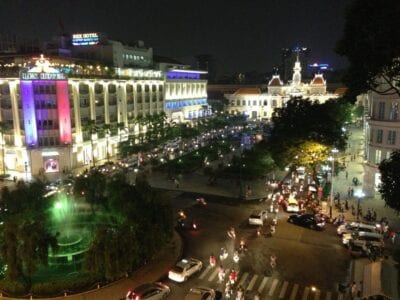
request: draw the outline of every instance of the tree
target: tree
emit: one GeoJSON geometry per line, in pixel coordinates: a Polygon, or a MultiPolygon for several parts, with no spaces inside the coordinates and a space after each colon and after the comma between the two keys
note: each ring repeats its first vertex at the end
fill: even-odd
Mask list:
{"type": "Polygon", "coordinates": [[[400,15],[400,1],[396,0],[387,0],[383,2],[376,0],[355,0],[348,6],[345,17],[345,24],[342,38],[338,41],[336,49],[337,53],[347,58],[349,62],[349,66],[344,77],[344,82],[348,88],[346,95],[354,102],[356,96],[369,90],[373,90],[380,94],[392,94],[396,93],[400,96],[400,59],[400,20],[398,16],[400,15]],[[378,88],[382,83],[386,84],[384,88],[378,88]]]}
{"type": "Polygon", "coordinates": [[[0,121],[0,140],[2,144],[2,171],[4,176],[6,174],[5,157],[5,146],[4,133],[8,131],[8,127],[5,122],[0,121]]]}
{"type": "Polygon", "coordinates": [[[322,104],[305,99],[297,98],[293,98],[287,102],[286,107],[277,108],[274,112],[272,118],[273,128],[271,132],[270,143],[270,148],[273,157],[279,167],[284,167],[291,163],[297,154],[292,150],[307,141],[313,142],[324,145],[329,148],[335,147],[339,149],[344,149],[347,141],[347,135],[342,129],[345,123],[349,119],[350,113],[350,105],[346,102],[342,100],[329,100],[322,104]]]}
{"type": "Polygon", "coordinates": [[[32,282],[31,277],[39,265],[47,265],[49,249],[53,251],[57,251],[57,243],[56,236],[50,233],[49,229],[49,213],[50,201],[43,197],[44,193],[44,185],[39,182],[36,182],[28,185],[20,181],[12,192],[6,188],[2,189],[1,213],[2,231],[2,236],[1,255],[4,261],[7,265],[6,277],[12,280],[23,279],[29,288],[32,282]]]}
{"type": "Polygon", "coordinates": [[[399,197],[400,193],[400,150],[397,150],[391,153],[390,158],[384,160],[380,163],[379,168],[381,175],[381,184],[379,188],[379,193],[380,191],[382,197],[388,206],[400,213],[400,201],[399,197]]]}
{"type": "Polygon", "coordinates": [[[94,147],[93,138],[94,134],[95,134],[98,132],[99,128],[96,124],[95,120],[90,120],[87,125],[84,126],[84,131],[90,134],[91,147],[92,161],[93,167],[95,167],[94,147]]]}

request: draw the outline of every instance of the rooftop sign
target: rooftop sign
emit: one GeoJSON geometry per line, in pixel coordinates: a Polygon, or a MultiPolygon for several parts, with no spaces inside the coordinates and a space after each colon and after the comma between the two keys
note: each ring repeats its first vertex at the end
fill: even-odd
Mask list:
{"type": "Polygon", "coordinates": [[[27,71],[22,72],[21,71],[20,76],[22,80],[65,80],[67,76],[63,73],[61,73],[56,69],[50,66],[50,63],[41,53],[40,58],[33,59],[37,61],[35,62],[35,66],[27,71]]]}
{"type": "Polygon", "coordinates": [[[99,37],[98,33],[77,33],[72,35],[72,44],[75,46],[82,46],[95,45],[99,43],[99,37]]]}

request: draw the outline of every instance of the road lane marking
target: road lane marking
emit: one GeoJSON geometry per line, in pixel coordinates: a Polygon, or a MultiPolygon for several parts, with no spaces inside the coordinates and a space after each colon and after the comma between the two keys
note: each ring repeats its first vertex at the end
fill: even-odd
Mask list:
{"type": "Polygon", "coordinates": [[[206,275],[211,269],[211,266],[207,266],[207,267],[200,276],[200,277],[198,278],[203,279],[206,275]]]}
{"type": "Polygon", "coordinates": [[[279,280],[275,278],[272,283],[270,290],[268,294],[270,296],[272,296],[274,293],[278,283],[279,283],[279,280]]]}
{"type": "Polygon", "coordinates": [[[327,292],[326,296],[326,300],[331,300],[332,296],[332,293],[331,292],[327,292]]]}
{"type": "Polygon", "coordinates": [[[307,300],[310,289],[309,287],[306,287],[303,292],[302,300],[307,300]]]}
{"type": "Polygon", "coordinates": [[[289,284],[288,281],[286,281],[284,282],[279,295],[279,299],[283,299],[285,295],[288,285],[289,284]]]}
{"type": "Polygon", "coordinates": [[[213,280],[217,275],[219,271],[219,270],[220,269],[216,268],[209,278],[208,281],[211,281],[209,282],[213,281],[213,280]]]}
{"type": "Polygon", "coordinates": [[[244,289],[243,283],[244,285],[245,281],[249,275],[249,273],[245,272],[241,278],[240,283],[239,281],[239,286],[242,286],[244,289]]]}
{"type": "Polygon", "coordinates": [[[262,292],[265,286],[268,281],[269,277],[264,277],[258,290],[259,293],[263,293],[262,292]]]}
{"type": "Polygon", "coordinates": [[[258,275],[254,275],[249,284],[247,288],[248,291],[251,291],[253,288],[258,277],[258,275]]]}
{"type": "Polygon", "coordinates": [[[290,300],[295,300],[296,296],[299,286],[298,284],[295,284],[293,288],[291,293],[290,300]]]}

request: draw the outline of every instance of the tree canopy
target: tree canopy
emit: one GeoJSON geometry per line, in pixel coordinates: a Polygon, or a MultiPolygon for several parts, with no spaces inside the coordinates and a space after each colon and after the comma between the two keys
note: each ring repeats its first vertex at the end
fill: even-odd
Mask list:
{"type": "Polygon", "coordinates": [[[390,158],[384,160],[380,163],[379,168],[381,175],[381,184],[379,188],[379,191],[387,205],[398,212],[400,211],[400,197],[399,199],[400,191],[400,151],[398,150],[391,153],[390,158]]]}
{"type": "Polygon", "coordinates": [[[344,149],[347,139],[347,135],[342,129],[346,122],[350,117],[350,105],[344,101],[340,100],[330,100],[322,104],[305,99],[297,98],[293,98],[287,102],[286,106],[275,109],[272,118],[273,128],[271,132],[270,143],[271,152],[274,159],[278,166],[283,167],[291,163],[298,154],[301,145],[306,145],[305,142],[310,142],[330,148],[344,149]]]}
{"type": "Polygon", "coordinates": [[[387,0],[383,2],[378,0],[355,0],[348,6],[345,17],[345,24],[342,38],[338,41],[336,49],[337,53],[347,58],[349,62],[349,66],[344,77],[344,82],[348,88],[346,95],[354,102],[356,96],[369,90],[373,90],[381,94],[391,94],[396,93],[400,95],[400,87],[399,83],[400,65],[400,1],[396,0],[387,0]],[[383,82],[387,88],[380,89],[376,88],[383,82]]]}

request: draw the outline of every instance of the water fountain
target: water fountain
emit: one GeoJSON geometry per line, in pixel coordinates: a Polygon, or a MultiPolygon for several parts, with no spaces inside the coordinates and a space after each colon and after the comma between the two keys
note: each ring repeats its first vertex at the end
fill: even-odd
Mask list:
{"type": "Polygon", "coordinates": [[[88,249],[92,240],[92,225],[79,222],[81,211],[74,200],[63,193],[58,193],[54,199],[54,203],[51,209],[52,233],[57,235],[59,249],[55,252],[50,251],[49,256],[49,265],[63,265],[81,262],[85,253],[88,249]]]}

